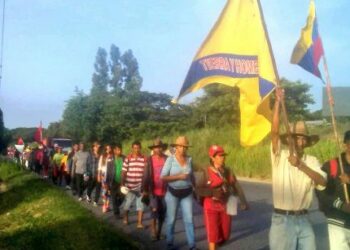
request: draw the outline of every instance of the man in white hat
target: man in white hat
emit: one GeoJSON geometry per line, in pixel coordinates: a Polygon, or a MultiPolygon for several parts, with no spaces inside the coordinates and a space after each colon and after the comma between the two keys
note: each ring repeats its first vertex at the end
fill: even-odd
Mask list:
{"type": "Polygon", "coordinates": [[[316,249],[315,238],[311,223],[308,218],[308,211],[312,202],[314,188],[320,189],[324,189],[326,184],[326,175],[321,169],[321,165],[315,157],[305,154],[304,149],[313,145],[318,142],[318,136],[309,135],[304,121],[299,121],[291,126],[291,138],[286,135],[279,136],[280,105],[284,97],[284,91],[280,88],[276,88],[276,100],[274,106],[271,135],[272,139],[271,157],[272,163],[273,198],[274,210],[269,238],[271,250],[290,249],[307,249],[309,250],[316,249]],[[281,143],[284,144],[292,143],[294,149],[291,155],[288,150],[281,148],[281,143]]]}

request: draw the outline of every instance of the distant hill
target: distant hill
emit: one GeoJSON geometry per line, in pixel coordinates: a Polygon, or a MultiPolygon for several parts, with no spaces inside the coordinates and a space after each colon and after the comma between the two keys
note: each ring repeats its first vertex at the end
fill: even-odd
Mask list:
{"type": "MultiPolygon", "coordinates": [[[[350,87],[333,87],[332,90],[333,95],[335,102],[334,111],[336,116],[341,117],[350,117],[350,100],[349,102],[350,94],[350,87]]],[[[323,88],[323,111],[322,113],[324,117],[326,117],[330,116],[330,111],[328,101],[328,97],[326,92],[326,88],[323,88]]]]}

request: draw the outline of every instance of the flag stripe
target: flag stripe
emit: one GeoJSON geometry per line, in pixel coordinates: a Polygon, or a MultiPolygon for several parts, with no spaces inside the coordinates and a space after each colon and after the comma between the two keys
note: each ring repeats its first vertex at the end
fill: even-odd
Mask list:
{"type": "Polygon", "coordinates": [[[186,94],[197,90],[212,83],[218,83],[233,87],[238,87],[240,92],[240,99],[239,103],[241,118],[241,129],[240,133],[241,141],[241,145],[246,146],[254,145],[258,143],[270,132],[271,126],[271,111],[268,97],[275,87],[278,79],[273,57],[266,28],[263,20],[263,16],[259,0],[228,0],[226,5],[215,25],[207,37],[194,58],[181,89],[177,100],[186,94]]]}
{"type": "Polygon", "coordinates": [[[306,26],[302,29],[301,36],[294,49],[292,55],[291,59],[291,63],[297,64],[304,69],[309,72],[322,79],[320,71],[318,67],[319,62],[324,53],[321,38],[319,34],[315,8],[314,1],[310,1],[309,14],[306,26]]]}

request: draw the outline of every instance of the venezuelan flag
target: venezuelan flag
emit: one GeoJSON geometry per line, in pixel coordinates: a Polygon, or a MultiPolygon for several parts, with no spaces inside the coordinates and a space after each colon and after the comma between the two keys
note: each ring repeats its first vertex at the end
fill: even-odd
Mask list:
{"type": "Polygon", "coordinates": [[[273,58],[263,20],[260,4],[259,0],[228,0],[226,5],[217,22],[200,48],[191,65],[179,94],[177,100],[186,94],[197,90],[209,84],[216,83],[224,84],[232,87],[237,86],[240,90],[241,132],[240,131],[241,143],[244,146],[254,145],[261,141],[270,131],[271,127],[271,112],[269,104],[269,95],[275,88],[277,81],[273,58]]]}
{"type": "Polygon", "coordinates": [[[318,77],[322,79],[318,66],[320,60],[324,53],[321,38],[319,34],[314,1],[310,1],[309,14],[306,25],[301,32],[301,36],[294,49],[291,58],[291,63],[297,64],[306,70],[318,77]]]}

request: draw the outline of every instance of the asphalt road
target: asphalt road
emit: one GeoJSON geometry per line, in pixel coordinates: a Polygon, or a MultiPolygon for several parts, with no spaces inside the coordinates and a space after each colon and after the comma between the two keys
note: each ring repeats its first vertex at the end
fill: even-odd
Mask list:
{"type": "MultiPolygon", "coordinates": [[[[268,240],[268,236],[272,212],[272,195],[271,184],[249,182],[241,181],[244,190],[250,205],[250,211],[239,211],[238,215],[233,218],[232,223],[232,228],[231,237],[227,243],[219,248],[223,250],[226,249],[269,249],[268,240]]],[[[81,203],[99,217],[123,231],[137,241],[145,249],[156,249],[161,250],[166,248],[165,240],[151,243],[149,226],[150,224],[149,212],[146,212],[144,220],[145,229],[136,229],[136,212],[132,213],[130,217],[130,224],[127,226],[123,225],[121,219],[116,219],[111,212],[102,215],[101,207],[95,207],[83,201],[81,203]]],[[[310,211],[310,218],[316,235],[317,249],[324,250],[329,249],[328,242],[327,229],[324,216],[317,210],[317,203],[314,199],[314,203],[310,211]]],[[[197,246],[200,249],[207,249],[207,242],[205,228],[203,222],[203,216],[201,207],[196,204],[194,210],[195,230],[197,246]]],[[[175,228],[175,244],[180,250],[184,249],[188,249],[186,241],[185,233],[181,217],[181,213],[179,213],[177,222],[175,228]]]]}

